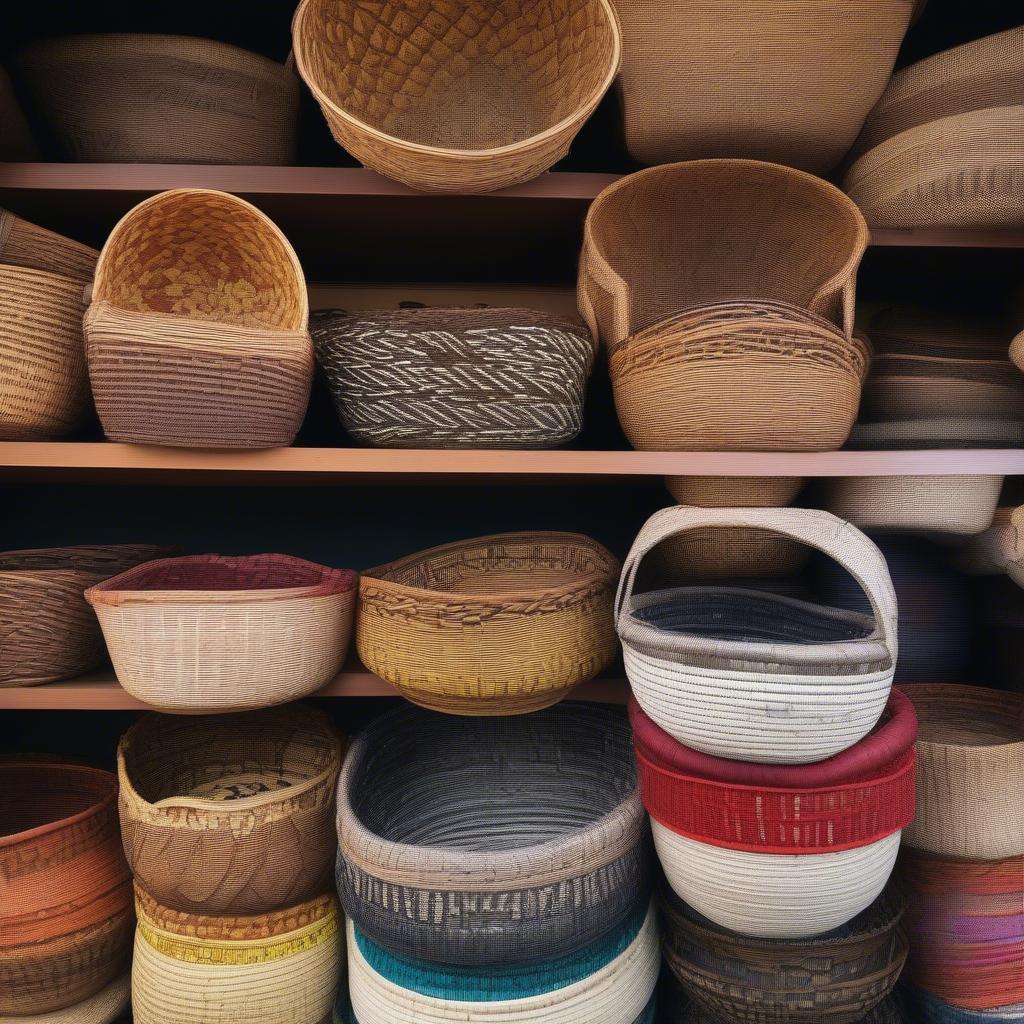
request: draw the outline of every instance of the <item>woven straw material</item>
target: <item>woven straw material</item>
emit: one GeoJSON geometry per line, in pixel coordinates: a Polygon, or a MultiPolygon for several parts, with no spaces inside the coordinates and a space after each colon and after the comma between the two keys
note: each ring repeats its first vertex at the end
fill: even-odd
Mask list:
{"type": "Polygon", "coordinates": [[[36,685],[70,678],[100,666],[106,653],[97,618],[82,596],[85,589],[133,565],[170,553],[170,549],[141,545],[114,545],[25,550],[0,553],[0,634],[4,638],[0,653],[0,687],[36,685]]]}
{"type": "Polygon", "coordinates": [[[876,725],[888,701],[897,655],[895,596],[885,561],[878,549],[857,529],[823,512],[799,509],[704,509],[680,506],[655,512],[638,535],[625,562],[615,605],[618,632],[623,645],[626,672],[635,697],[645,712],[680,743],[715,756],[765,763],[805,763],[831,757],[863,738],[876,725]],[[634,595],[637,573],[645,555],[670,536],[711,526],[767,529],[817,549],[838,561],[858,579],[872,603],[871,617],[764,592],[725,587],[680,587],[634,595]]]}
{"type": "Polygon", "coordinates": [[[609,368],[619,420],[630,443],[640,450],[837,450],[844,444],[855,421],[863,382],[867,374],[871,352],[859,336],[848,339],[831,322],[788,303],[732,301],[685,309],[626,339],[610,353],[609,368]]]}
{"type": "Polygon", "coordinates": [[[178,913],[161,906],[136,885],[137,927],[132,974],[132,1005],[134,1024],[305,1024],[329,1024],[344,965],[344,944],[340,912],[334,897],[322,896],[275,913],[252,916],[216,917],[178,913]]]}
{"type": "Polygon", "coordinates": [[[363,445],[404,448],[498,448],[529,449],[557,447],[574,439],[582,428],[584,395],[595,355],[588,332],[572,322],[545,313],[519,309],[454,309],[386,310],[350,316],[335,310],[313,315],[312,330],[318,360],[325,373],[337,411],[349,435],[363,445]]]}
{"type": "Polygon", "coordinates": [[[0,125],[4,126],[0,139],[0,161],[28,161],[38,159],[39,154],[29,126],[16,95],[7,71],[0,64],[0,125]]]}
{"type": "Polygon", "coordinates": [[[620,60],[620,30],[611,0],[423,0],[415,5],[354,5],[336,0],[302,0],[293,22],[293,44],[298,69],[320,106],[336,141],[366,166],[413,187],[433,191],[488,192],[531,180],[560,160],[615,78],[620,60]]]}
{"type": "Polygon", "coordinates": [[[200,447],[272,447],[291,444],[305,414],[314,367],[312,343],[308,335],[308,300],[301,265],[286,238],[263,213],[237,197],[205,189],[181,189],[156,195],[139,204],[116,225],[99,257],[91,306],[84,325],[92,391],[104,430],[111,441],[200,447]]]}
{"type": "Polygon", "coordinates": [[[515,718],[456,718],[405,706],[376,720],[353,744],[342,773],[338,793],[338,886],[347,915],[361,931],[396,954],[450,964],[497,964],[557,958],[597,940],[620,925],[646,893],[649,876],[645,818],[638,794],[628,726],[622,714],[610,708],[574,703],[515,718]]]}
{"type": "Polygon", "coordinates": [[[559,702],[578,684],[596,676],[612,659],[616,647],[611,605],[618,562],[602,545],[582,535],[554,531],[497,535],[447,544],[366,571],[360,579],[357,645],[363,664],[416,704],[453,714],[506,715],[532,712],[559,702]]]}
{"type": "Polygon", "coordinates": [[[118,745],[121,833],[127,858],[138,881],[164,905],[188,912],[254,914],[299,902],[327,890],[336,846],[334,827],[334,794],[344,748],[325,714],[299,705],[279,709],[222,717],[175,718],[147,715],[126,732],[118,745]]]}
{"type": "Polygon", "coordinates": [[[130,998],[130,974],[126,973],[95,995],[81,1003],[49,1013],[11,1016],[0,1016],[0,1024],[114,1024],[123,1020],[123,1016],[129,1008],[130,998]]]}
{"type": "Polygon", "coordinates": [[[37,270],[84,282],[92,281],[99,254],[95,249],[22,219],[6,210],[0,209],[0,264],[37,270]]]}
{"type": "Polygon", "coordinates": [[[990,860],[1024,856],[1024,696],[973,686],[919,684],[901,688],[913,702],[921,725],[917,746],[917,814],[906,835],[908,846],[947,857],[990,860]]]}
{"type": "Polygon", "coordinates": [[[0,878],[3,882],[0,904],[0,1016],[44,1014],[65,1009],[96,995],[125,970],[132,929],[130,878],[117,836],[116,779],[110,772],[41,757],[0,759],[0,878]]]}
{"type": "Polygon", "coordinates": [[[743,160],[704,160],[652,168],[621,179],[604,190],[591,205],[586,219],[578,285],[579,308],[593,335],[611,348],[683,309],[726,301],[765,300],[790,303],[841,325],[846,338],[852,337],[857,269],[868,243],[868,231],[860,210],[833,186],[809,174],[768,163],[743,160]]]}
{"type": "Polygon", "coordinates": [[[162,560],[125,572],[89,589],[85,595],[99,619],[119,682],[130,693],[156,708],[176,712],[230,712],[282,704],[316,692],[342,669],[351,638],[357,576],[350,570],[331,569],[287,555],[265,554],[239,557],[204,555],[162,560]]]}
{"type": "Polygon", "coordinates": [[[934,995],[923,990],[915,989],[912,994],[914,1003],[922,1024],[1018,1024],[1024,1020],[1024,1002],[988,1010],[967,1010],[950,1005],[934,995]]]}
{"type": "Polygon", "coordinates": [[[200,164],[283,165],[294,163],[300,86],[293,70],[259,55],[213,40],[171,35],[101,34],[71,36],[32,43],[15,54],[12,66],[29,104],[60,158],[79,162],[200,164]]]}

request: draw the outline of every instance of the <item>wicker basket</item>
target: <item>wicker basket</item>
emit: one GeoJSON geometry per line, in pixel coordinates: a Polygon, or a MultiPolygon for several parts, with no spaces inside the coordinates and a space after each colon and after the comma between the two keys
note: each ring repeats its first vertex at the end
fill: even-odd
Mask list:
{"type": "Polygon", "coordinates": [[[349,570],[331,569],[286,555],[271,554],[240,557],[206,555],[160,560],[121,574],[89,589],[84,596],[96,611],[119,682],[130,693],[154,707],[173,712],[227,712],[274,706],[314,693],[341,671],[350,644],[357,575],[349,570]]]}
{"type": "Polygon", "coordinates": [[[687,307],[757,299],[791,303],[839,324],[847,338],[852,337],[856,272],[868,242],[867,228],[859,209],[831,185],[811,175],[772,164],[741,160],[703,160],[654,168],[621,179],[599,194],[587,214],[579,275],[579,309],[593,334],[611,348],[687,307]]]}
{"type": "Polygon", "coordinates": [[[855,528],[815,509],[703,509],[678,506],[655,513],[640,532],[625,563],[616,601],[617,629],[623,645],[626,670],[633,692],[646,713],[678,741],[708,754],[755,762],[801,764],[832,756],[862,739],[875,725],[887,704],[896,661],[896,602],[885,561],[878,549],[855,528]],[[849,569],[865,589],[872,604],[873,617],[764,592],[728,587],[678,587],[634,595],[636,576],[644,556],[663,540],[684,532],[713,526],[768,529],[822,551],[849,569]]]}
{"type": "Polygon", "coordinates": [[[302,270],[288,241],[267,217],[250,204],[224,193],[199,189],[183,189],[155,195],[135,207],[116,225],[100,256],[91,304],[85,320],[86,351],[93,393],[105,433],[113,441],[199,447],[262,448],[292,443],[305,415],[315,365],[308,332],[308,300],[302,270]]]}
{"type": "Polygon", "coordinates": [[[1024,1002],[987,1010],[966,1010],[949,1004],[932,994],[920,989],[913,989],[911,1001],[918,1015],[917,1019],[923,1024],[1020,1024],[1024,1019],[1024,1002]]]}
{"type": "Polygon", "coordinates": [[[97,250],[27,221],[5,210],[0,209],[0,264],[45,272],[85,283],[92,280],[99,255],[97,250]]]}
{"type": "Polygon", "coordinates": [[[126,1015],[130,1002],[130,973],[125,973],[89,999],[64,1009],[42,1014],[7,1016],[0,1018],[5,1024],[124,1024],[129,1019],[126,1015]]]}
{"type": "Polygon", "coordinates": [[[335,0],[302,0],[293,22],[293,44],[298,70],[319,103],[336,141],[366,166],[413,187],[433,191],[488,192],[531,180],[560,160],[615,78],[620,61],[620,31],[611,0],[500,0],[426,0],[413,11],[406,5],[353,5],[335,0]]]}
{"type": "Polygon", "coordinates": [[[39,158],[38,150],[8,74],[4,67],[0,64],[0,123],[3,127],[3,131],[0,135],[0,161],[31,161],[39,158]]]}
{"type": "Polygon", "coordinates": [[[0,634],[4,638],[0,653],[0,687],[29,686],[70,678],[96,668],[104,661],[105,649],[97,618],[82,596],[84,589],[139,563],[172,553],[172,549],[141,545],[114,545],[25,550],[0,553],[0,634]]]}
{"type": "Polygon", "coordinates": [[[73,35],[32,43],[16,54],[12,66],[28,103],[60,160],[107,163],[286,165],[294,163],[299,103],[299,82],[292,69],[261,56],[214,40],[171,35],[127,34],[73,35]]]}
{"type": "Polygon", "coordinates": [[[838,6],[828,0],[744,0],[615,0],[622,24],[624,53],[620,83],[626,144],[633,158],[648,165],[709,156],[752,156],[825,174],[841,161],[886,85],[912,13],[913,0],[858,0],[838,6]]]}
{"type": "Polygon", "coordinates": [[[906,836],[908,846],[947,857],[990,860],[1024,856],[1024,696],[973,686],[919,684],[902,688],[914,704],[921,724],[917,747],[917,815],[906,836]]]}
{"type": "Polygon", "coordinates": [[[319,362],[326,375],[335,406],[347,431],[358,443],[380,447],[413,448],[539,449],[556,447],[575,439],[582,426],[586,387],[594,359],[593,345],[585,330],[571,322],[546,313],[517,309],[453,309],[386,310],[350,316],[335,310],[313,315],[312,332],[319,362]]]}
{"type": "Polygon", "coordinates": [[[609,707],[572,703],[512,719],[459,719],[405,706],[378,719],[354,742],[342,773],[338,794],[338,887],[347,916],[367,936],[397,956],[461,965],[502,964],[558,958],[601,938],[623,923],[639,900],[646,899],[649,880],[646,821],[638,794],[628,726],[624,716],[609,707]]]}
{"type": "Polygon", "coordinates": [[[110,772],[42,757],[20,759],[16,756],[0,759],[0,878],[3,882],[0,904],[0,1013],[2,1019],[60,1011],[96,996],[126,969],[131,938],[132,918],[129,872],[118,839],[116,802],[117,780],[110,772]]]}
{"type": "Polygon", "coordinates": [[[846,337],[831,322],[788,303],[761,301],[729,301],[685,309],[629,337],[610,353],[609,366],[618,418],[631,445],[640,450],[758,450],[821,451],[841,449],[853,428],[871,352],[860,336],[846,337]]]}
{"type": "Polygon", "coordinates": [[[606,549],[589,538],[571,533],[537,532],[498,535],[446,544],[367,571],[360,580],[356,646],[367,669],[391,683],[410,701],[435,710],[468,715],[506,715],[532,712],[559,702],[578,684],[596,676],[613,658],[616,647],[611,605],[618,563],[606,549]]]}
{"type": "Polygon", "coordinates": [[[344,965],[344,943],[338,906],[333,896],[323,896],[271,914],[220,917],[180,913],[161,906],[136,884],[137,927],[132,974],[132,1007],[134,1024],[283,1024],[329,1024],[344,965]]]}

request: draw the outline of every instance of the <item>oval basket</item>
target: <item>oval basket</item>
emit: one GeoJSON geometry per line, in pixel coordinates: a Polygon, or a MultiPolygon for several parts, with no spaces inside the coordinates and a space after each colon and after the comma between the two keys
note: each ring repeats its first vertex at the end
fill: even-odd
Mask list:
{"type": "Polygon", "coordinates": [[[292,444],[305,415],[315,364],[308,332],[308,299],[301,266],[288,240],[263,213],[237,197],[206,189],[182,189],[154,195],[134,208],[115,226],[100,256],[91,303],[85,319],[86,351],[94,399],[107,438],[121,442],[219,448],[265,448],[292,444]]]}
{"type": "Polygon", "coordinates": [[[123,735],[117,749],[121,827],[125,852],[137,881],[164,905],[188,912],[254,914],[290,905],[328,890],[336,843],[334,827],[334,794],[344,748],[326,715],[297,704],[283,709],[212,718],[174,718],[146,715],[123,735]]]}
{"type": "Polygon", "coordinates": [[[161,560],[127,571],[87,590],[85,596],[98,616],[120,684],[139,699],[161,710],[211,713],[246,710],[286,703],[317,691],[341,670],[350,644],[357,578],[353,571],[328,568],[287,555],[267,554],[238,557],[203,555],[161,560]]]}
{"type": "Polygon", "coordinates": [[[796,305],[842,326],[844,337],[852,338],[856,274],[869,238],[860,210],[835,187],[811,175],[777,165],[748,160],[703,160],[652,168],[620,179],[602,192],[588,209],[578,280],[579,308],[592,333],[610,348],[686,308],[726,301],[765,300],[796,305]]]}
{"type": "Polygon", "coordinates": [[[611,608],[618,563],[604,547],[587,537],[572,533],[537,532],[497,535],[442,545],[364,572],[360,580],[357,644],[362,663],[373,673],[393,684],[406,698],[425,707],[454,714],[505,715],[532,712],[558,702],[578,684],[596,676],[613,658],[616,647],[611,608]]]}
{"type": "Polygon", "coordinates": [[[905,837],[909,846],[946,857],[990,860],[1024,856],[1024,694],[1012,694],[976,686],[918,684],[901,687],[914,704],[921,725],[917,746],[917,814],[905,837]]]}
{"type": "Polygon", "coordinates": [[[441,309],[378,311],[349,315],[333,310],[313,315],[312,332],[318,360],[325,374],[336,409],[348,433],[361,444],[380,447],[413,448],[539,449],[556,447],[574,439],[582,427],[584,398],[594,358],[592,342],[584,328],[551,314],[521,309],[441,309]]]}
{"type": "Polygon", "coordinates": [[[0,877],[4,880],[0,914],[0,1014],[4,1018],[55,1013],[95,997],[126,970],[132,927],[130,877],[118,837],[117,810],[117,780],[110,772],[53,759],[12,756],[0,759],[0,877]]]}
{"type": "Polygon", "coordinates": [[[332,0],[302,0],[293,22],[293,44],[297,67],[320,106],[336,141],[366,166],[413,187],[430,191],[489,192],[533,179],[560,160],[615,78],[620,58],[620,32],[611,0],[530,0],[514,4],[472,0],[425,0],[414,13],[404,6],[355,7],[332,0]]]}
{"type": "Polygon", "coordinates": [[[344,966],[344,944],[339,910],[334,896],[322,896],[271,914],[221,917],[180,913],[162,906],[136,884],[137,927],[132,972],[132,1008],[134,1024],[309,1024],[328,1024],[344,966]]]}
{"type": "Polygon", "coordinates": [[[845,443],[856,420],[862,385],[868,370],[871,352],[859,335],[848,338],[831,322],[788,303],[761,301],[732,301],[685,309],[626,339],[609,354],[609,369],[619,421],[632,446],[642,450],[763,450],[810,451],[837,450],[845,443]]]}
{"type": "Polygon", "coordinates": [[[338,887],[347,916],[364,934],[396,955],[458,965],[500,964],[558,958],[601,938],[619,926],[648,891],[650,851],[626,719],[614,710],[596,705],[571,703],[513,719],[466,719],[403,707],[376,720],[353,742],[338,789],[338,887]]]}
{"type": "Polygon", "coordinates": [[[126,973],[88,999],[65,1009],[41,1014],[6,1016],[2,1018],[4,1024],[121,1024],[125,1021],[130,1002],[130,973],[126,973]]]}

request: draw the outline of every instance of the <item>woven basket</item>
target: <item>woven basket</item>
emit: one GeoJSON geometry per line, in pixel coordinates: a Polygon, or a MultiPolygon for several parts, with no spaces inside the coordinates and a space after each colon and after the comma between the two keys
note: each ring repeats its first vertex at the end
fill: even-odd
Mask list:
{"type": "Polygon", "coordinates": [[[349,316],[336,310],[313,315],[312,330],[318,360],[325,373],[337,411],[347,431],[359,443],[371,446],[405,448],[493,448],[532,449],[557,447],[574,439],[582,427],[584,397],[595,354],[587,331],[562,318],[526,309],[454,309],[386,310],[349,316]]]}
{"type": "Polygon", "coordinates": [[[616,647],[611,608],[618,563],[606,549],[589,538],[571,533],[538,532],[497,535],[447,544],[366,571],[360,579],[356,645],[363,663],[370,671],[393,684],[410,701],[435,710],[468,715],[506,715],[532,712],[559,702],[578,684],[596,676],[613,658],[616,647]]]}
{"type": "Polygon", "coordinates": [[[7,71],[0,64],[0,123],[3,127],[3,131],[0,135],[0,161],[29,161],[38,159],[39,155],[33,136],[20,105],[7,71]]]}
{"type": "Polygon", "coordinates": [[[306,411],[315,363],[307,328],[308,302],[303,274],[293,249],[278,228],[254,206],[226,193],[200,189],[182,189],[155,195],[135,207],[115,227],[101,253],[90,307],[85,320],[86,351],[92,389],[104,431],[112,441],[199,447],[261,448],[292,443],[306,411]]]}
{"type": "Polygon", "coordinates": [[[0,264],[46,272],[85,283],[92,280],[99,255],[97,250],[27,221],[5,210],[0,209],[0,264]]]}
{"type": "Polygon", "coordinates": [[[300,86],[291,68],[233,46],[207,39],[155,34],[100,34],[71,36],[32,43],[16,54],[12,65],[28,103],[61,160],[110,163],[285,165],[294,163],[300,86]]]}
{"type": "Polygon", "coordinates": [[[0,878],[3,882],[0,904],[0,1017],[5,1018],[55,1012],[93,998],[125,970],[131,939],[132,918],[129,873],[118,840],[116,802],[117,782],[111,772],[45,758],[0,758],[0,878]]]}
{"type": "Polygon", "coordinates": [[[886,85],[914,7],[912,0],[857,0],[838,6],[828,0],[744,0],[615,0],[622,24],[624,54],[620,83],[626,144],[633,158],[648,165],[707,156],[751,156],[826,174],[842,159],[886,85]]]}
{"type": "Polygon", "coordinates": [[[351,570],[331,569],[284,554],[241,556],[204,555],[162,560],[125,572],[87,590],[85,597],[97,613],[120,684],[131,693],[155,708],[176,712],[229,712],[282,704],[316,692],[341,670],[350,644],[357,577],[351,570]]]}
{"type": "Polygon", "coordinates": [[[125,973],[95,995],[80,1003],[61,1010],[40,1014],[4,1016],[0,1019],[5,1024],[123,1024],[127,1019],[125,1015],[130,1003],[130,973],[125,973]]]}
{"type": "Polygon", "coordinates": [[[967,1010],[948,1004],[936,996],[923,990],[914,989],[912,1001],[922,1024],[1018,1024],[1024,1020],[1024,1002],[988,1010],[967,1010]]]}
{"type": "Polygon", "coordinates": [[[407,5],[353,5],[335,0],[302,0],[293,22],[293,44],[298,70],[319,103],[335,140],[366,166],[413,187],[433,191],[488,192],[531,180],[560,160],[615,78],[620,61],[620,30],[611,0],[456,0],[426,0],[411,11],[407,5]]]}
{"type": "Polygon", "coordinates": [[[132,974],[132,1007],[134,1024],[290,1024],[329,1024],[344,965],[344,943],[339,912],[334,896],[323,896],[268,915],[218,917],[180,913],[162,906],[136,884],[137,927],[132,974]]]}
{"type": "Polygon", "coordinates": [[[225,717],[180,719],[153,715],[144,717],[123,736],[118,748],[121,830],[128,861],[137,880],[164,905],[188,912],[254,914],[288,906],[327,891],[335,851],[334,794],[344,748],[325,715],[299,705],[281,709],[225,717]]]}
{"type": "Polygon", "coordinates": [[[878,549],[855,528],[815,509],[702,509],[679,506],[654,513],[637,537],[625,562],[615,606],[626,670],[634,695],[646,713],[678,741],[705,753],[754,762],[799,764],[829,758],[862,739],[878,721],[888,701],[897,655],[895,598],[885,561],[878,549]],[[872,603],[873,617],[764,592],[728,587],[678,587],[634,595],[637,572],[645,555],[665,539],[686,531],[714,526],[767,529],[820,550],[854,573],[872,603]]]}
{"type": "Polygon", "coordinates": [[[363,933],[395,954],[455,965],[501,964],[556,959],[601,938],[619,926],[647,894],[649,848],[627,724],[620,712],[591,704],[569,704],[513,719],[458,719],[405,706],[378,719],[355,740],[342,772],[338,794],[338,887],[347,916],[363,933]]]}
{"type": "MultiPolygon", "coordinates": [[[[678,984],[673,982],[672,1002],[669,1006],[665,1020],[666,1024],[722,1024],[719,1020],[711,1016],[698,1006],[687,1001],[678,984]]],[[[908,1019],[901,1000],[895,995],[890,995],[866,1015],[858,1020],[858,1024],[907,1024],[908,1019]]]]}
{"type": "Polygon", "coordinates": [[[846,338],[852,338],[856,273],[869,237],[861,211],[833,186],[811,175],[776,165],[747,160],[704,160],[653,168],[624,178],[605,189],[591,205],[586,220],[578,286],[579,308],[593,335],[611,348],[687,307],[754,299],[791,303],[840,325],[846,338]]]}
{"type": "Polygon", "coordinates": [[[905,838],[909,846],[946,857],[991,860],[1024,856],[1024,696],[974,686],[920,684],[902,688],[914,704],[921,724],[917,748],[917,815],[905,838]]]}

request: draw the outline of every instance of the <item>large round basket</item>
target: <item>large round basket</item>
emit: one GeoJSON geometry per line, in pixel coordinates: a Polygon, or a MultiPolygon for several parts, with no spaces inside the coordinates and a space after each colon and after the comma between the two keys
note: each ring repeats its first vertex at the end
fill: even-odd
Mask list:
{"type": "Polygon", "coordinates": [[[265,448],[292,444],[305,414],[315,365],[308,330],[308,301],[303,271],[288,240],[263,213],[234,195],[203,189],[182,189],[154,195],[131,210],[114,228],[99,258],[91,303],[85,319],[86,354],[96,407],[108,439],[122,442],[220,448],[265,448]]]}
{"type": "Polygon", "coordinates": [[[451,717],[404,706],[369,725],[353,744],[340,779],[338,795],[338,887],[346,913],[365,935],[397,955],[459,965],[499,964],[555,959],[601,938],[619,926],[647,894],[649,847],[626,717],[608,707],[571,703],[511,719],[451,717]]]}
{"type": "Polygon", "coordinates": [[[121,830],[125,852],[136,879],[163,904],[186,912],[258,914],[296,903],[328,890],[336,845],[333,800],[344,747],[326,716],[297,704],[283,709],[211,718],[174,718],[146,715],[122,737],[118,749],[121,830]]]}
{"type": "Polygon", "coordinates": [[[0,1017],[1,1024],[123,1024],[130,1002],[130,973],[125,973],[93,996],[75,1005],[48,1013],[7,1016],[0,1017]]]}
{"type": "Polygon", "coordinates": [[[473,715],[507,715],[531,712],[558,702],[580,683],[598,674],[613,658],[616,646],[611,607],[618,562],[604,547],[589,538],[572,533],[538,532],[497,535],[447,544],[366,571],[360,579],[357,645],[363,664],[416,704],[449,713],[473,715]]]}
{"type": "Polygon", "coordinates": [[[86,590],[86,598],[96,611],[119,682],[126,690],[155,708],[175,712],[230,712],[283,704],[315,692],[341,671],[350,643],[357,579],[353,571],[332,569],[286,555],[268,554],[238,557],[205,555],[159,560],[123,573],[86,590]]]}
{"type": "Polygon", "coordinates": [[[132,925],[130,877],[118,837],[116,777],[107,771],[41,757],[20,759],[16,757],[0,758],[0,879],[4,880],[0,908],[0,1019],[57,1012],[92,999],[126,970],[132,925]]]}
{"type": "Polygon", "coordinates": [[[611,0],[500,0],[426,0],[413,11],[404,5],[355,6],[339,0],[302,0],[293,22],[293,44],[298,70],[319,103],[335,140],[366,166],[413,187],[431,191],[488,192],[531,180],[560,160],[613,81],[620,61],[620,30],[611,0]]]}

